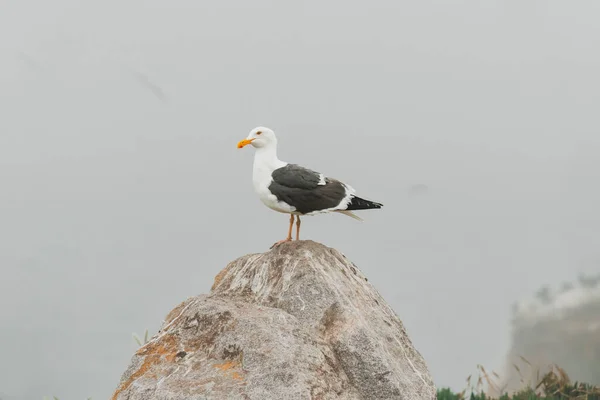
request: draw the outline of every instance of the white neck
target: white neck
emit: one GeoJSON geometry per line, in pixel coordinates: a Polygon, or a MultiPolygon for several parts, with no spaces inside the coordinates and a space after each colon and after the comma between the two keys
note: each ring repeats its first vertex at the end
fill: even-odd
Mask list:
{"type": "Polygon", "coordinates": [[[276,144],[272,144],[261,148],[257,148],[255,152],[254,163],[254,169],[256,170],[257,168],[269,170],[269,173],[276,169],[286,165],[287,164],[278,159],[277,154],[277,148],[276,144]]]}
{"type": "Polygon", "coordinates": [[[277,146],[274,144],[260,148],[257,148],[255,152],[253,170],[253,180],[255,188],[258,192],[261,188],[265,188],[271,183],[271,175],[273,171],[286,165],[286,163],[278,159],[277,154],[277,146]]]}

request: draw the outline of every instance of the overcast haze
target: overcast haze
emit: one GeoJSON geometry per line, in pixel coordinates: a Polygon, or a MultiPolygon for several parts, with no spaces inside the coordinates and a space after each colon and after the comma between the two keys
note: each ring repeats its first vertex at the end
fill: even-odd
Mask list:
{"type": "Polygon", "coordinates": [[[252,148],[237,149],[235,144],[259,124],[273,128],[279,137],[279,156],[348,182],[364,197],[384,203],[384,209],[361,212],[364,224],[339,214],[304,218],[303,236],[336,248],[356,263],[397,312],[429,366],[437,385],[460,389],[478,363],[499,371],[509,347],[510,304],[530,295],[544,283],[557,284],[600,269],[600,133],[600,3],[596,1],[332,1],[328,2],[93,0],[21,1],[3,0],[0,4],[0,393],[2,400],[31,400],[54,394],[62,399],[109,398],[136,347],[131,333],[156,332],[164,316],[185,297],[208,292],[214,276],[230,261],[246,253],[261,252],[286,235],[288,217],[263,207],[252,189],[252,148]],[[410,190],[424,184],[428,190],[410,190]]]}

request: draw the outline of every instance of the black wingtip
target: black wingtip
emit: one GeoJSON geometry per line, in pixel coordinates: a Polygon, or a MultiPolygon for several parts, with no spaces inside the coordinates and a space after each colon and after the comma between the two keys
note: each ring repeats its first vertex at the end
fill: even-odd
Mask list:
{"type": "Polygon", "coordinates": [[[364,199],[357,197],[353,197],[351,201],[348,205],[346,209],[350,211],[353,210],[378,209],[383,208],[383,204],[364,199]]]}

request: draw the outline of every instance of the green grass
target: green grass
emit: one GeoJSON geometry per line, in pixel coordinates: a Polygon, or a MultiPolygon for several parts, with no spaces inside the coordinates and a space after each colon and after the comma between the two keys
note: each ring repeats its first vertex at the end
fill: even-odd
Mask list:
{"type": "MultiPolygon", "coordinates": [[[[521,379],[523,385],[522,389],[510,395],[498,387],[497,380],[499,380],[499,376],[493,372],[491,377],[482,366],[478,366],[479,375],[476,384],[471,386],[471,375],[467,380],[469,387],[461,392],[456,393],[447,388],[442,388],[438,390],[437,399],[440,400],[600,400],[600,387],[580,382],[572,382],[564,370],[557,366],[553,366],[549,372],[533,381],[521,379]],[[486,393],[485,388],[494,392],[504,394],[498,397],[493,397],[486,393]]],[[[520,370],[515,366],[518,372],[522,375],[520,370]]]]}
{"type": "Polygon", "coordinates": [[[148,343],[148,329],[146,329],[145,332],[143,342],[136,333],[132,334],[133,338],[140,347],[148,343]]]}

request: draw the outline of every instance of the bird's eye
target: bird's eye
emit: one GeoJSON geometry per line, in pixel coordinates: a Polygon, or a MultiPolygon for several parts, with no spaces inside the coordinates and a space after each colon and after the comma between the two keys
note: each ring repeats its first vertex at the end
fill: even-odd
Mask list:
{"type": "Polygon", "coordinates": [[[261,135],[262,133],[263,132],[260,131],[256,132],[256,135],[261,135]]]}

